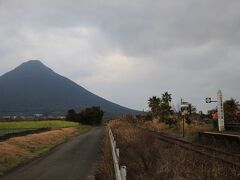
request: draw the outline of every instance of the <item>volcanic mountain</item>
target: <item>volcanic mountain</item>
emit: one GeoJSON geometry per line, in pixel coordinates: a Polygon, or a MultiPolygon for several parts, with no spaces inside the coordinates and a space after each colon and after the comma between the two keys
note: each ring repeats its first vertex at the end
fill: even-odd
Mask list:
{"type": "Polygon", "coordinates": [[[0,77],[0,115],[10,115],[27,114],[46,113],[50,114],[55,115],[65,114],[69,109],[74,109],[79,111],[87,107],[96,106],[100,106],[104,111],[108,115],[135,114],[139,112],[119,105],[111,102],[92,93],[70,80],[56,73],[38,60],[32,60],[22,64],[13,70],[5,74],[0,77]]]}

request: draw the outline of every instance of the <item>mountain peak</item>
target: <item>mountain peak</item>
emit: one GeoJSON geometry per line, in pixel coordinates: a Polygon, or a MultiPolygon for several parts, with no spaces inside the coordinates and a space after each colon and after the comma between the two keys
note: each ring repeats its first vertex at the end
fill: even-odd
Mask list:
{"type": "Polygon", "coordinates": [[[19,67],[23,66],[27,66],[38,67],[43,66],[47,67],[39,60],[31,60],[27,61],[21,64],[19,67]]]}
{"type": "Polygon", "coordinates": [[[21,64],[21,65],[14,69],[15,72],[21,73],[25,73],[30,75],[33,74],[40,74],[44,75],[42,74],[49,72],[53,72],[50,68],[45,65],[39,60],[31,60],[27,61],[21,64]]]}
{"type": "Polygon", "coordinates": [[[39,60],[29,60],[23,63],[24,64],[44,64],[39,60]]]}

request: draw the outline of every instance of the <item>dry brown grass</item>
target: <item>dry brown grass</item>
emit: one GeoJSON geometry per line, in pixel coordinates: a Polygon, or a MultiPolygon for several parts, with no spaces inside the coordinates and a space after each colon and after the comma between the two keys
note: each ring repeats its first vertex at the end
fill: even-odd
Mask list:
{"type": "MultiPolygon", "coordinates": [[[[177,125],[175,125],[170,128],[165,124],[161,122],[157,121],[148,121],[144,123],[143,124],[142,126],[148,129],[155,131],[164,132],[177,137],[182,137],[182,121],[179,121],[177,125]]],[[[214,130],[211,124],[207,124],[203,122],[195,121],[194,121],[189,125],[186,123],[184,123],[185,127],[185,139],[189,140],[190,141],[194,141],[197,139],[198,135],[199,132],[208,131],[214,130]]]]}
{"type": "Polygon", "coordinates": [[[161,131],[165,129],[168,129],[168,126],[164,123],[160,122],[157,120],[153,121],[148,121],[144,122],[143,127],[147,128],[154,131],[161,131]]]}
{"type": "Polygon", "coordinates": [[[9,144],[13,144],[19,147],[22,147],[29,150],[30,151],[36,153],[47,146],[61,143],[62,142],[71,135],[74,135],[75,132],[77,132],[75,128],[66,128],[59,130],[55,130],[38,134],[34,134],[21,137],[18,137],[12,138],[7,141],[9,144]]]}
{"type": "Polygon", "coordinates": [[[80,132],[77,128],[62,128],[64,129],[54,130],[37,134],[33,134],[25,136],[11,138],[3,142],[0,142],[0,174],[2,174],[6,171],[18,165],[39,155],[57,145],[63,142],[69,138],[80,132]]]}
{"type": "MultiPolygon", "coordinates": [[[[215,179],[221,180],[222,179],[240,179],[240,171],[218,161],[206,159],[206,158],[195,153],[181,148],[177,146],[167,144],[167,143],[158,140],[149,133],[133,126],[126,122],[117,121],[110,123],[118,145],[120,148],[120,165],[127,165],[127,178],[131,180],[137,180],[170,179],[172,180],[187,179],[201,180],[204,179],[210,180],[215,179]]],[[[110,156],[107,162],[112,162],[110,156]]]]}
{"type": "Polygon", "coordinates": [[[115,176],[113,167],[112,158],[110,143],[109,137],[108,134],[108,130],[109,129],[105,128],[104,133],[104,137],[101,150],[101,158],[97,166],[97,169],[95,177],[96,180],[115,180],[115,176]]]}

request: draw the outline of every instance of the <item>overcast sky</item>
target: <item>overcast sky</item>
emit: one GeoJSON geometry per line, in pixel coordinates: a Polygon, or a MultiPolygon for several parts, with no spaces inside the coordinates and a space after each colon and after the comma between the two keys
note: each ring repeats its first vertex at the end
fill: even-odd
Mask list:
{"type": "Polygon", "coordinates": [[[225,99],[233,97],[240,101],[240,0],[234,0],[113,0],[11,0],[0,0],[0,76],[23,62],[32,59],[38,59],[58,73],[71,79],[94,93],[112,101],[128,107],[141,110],[147,108],[147,101],[149,97],[155,95],[160,96],[165,90],[173,95],[173,105],[179,104],[181,97],[197,106],[198,110],[205,110],[216,106],[215,104],[205,105],[205,97],[215,97],[218,89],[223,91],[225,99]]]}

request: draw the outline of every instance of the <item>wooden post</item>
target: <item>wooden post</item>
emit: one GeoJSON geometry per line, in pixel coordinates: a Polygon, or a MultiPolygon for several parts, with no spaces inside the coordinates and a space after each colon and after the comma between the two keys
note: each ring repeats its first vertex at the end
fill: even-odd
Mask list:
{"type": "Polygon", "coordinates": [[[183,135],[183,139],[185,136],[185,115],[183,115],[183,133],[182,131],[183,135]]]}

